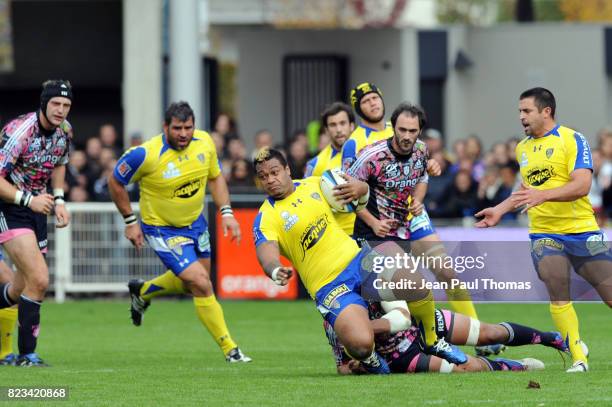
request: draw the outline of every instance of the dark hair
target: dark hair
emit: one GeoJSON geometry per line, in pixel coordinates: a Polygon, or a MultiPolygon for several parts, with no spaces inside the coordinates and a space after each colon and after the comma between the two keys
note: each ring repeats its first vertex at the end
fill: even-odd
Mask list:
{"type": "Polygon", "coordinates": [[[180,122],[184,122],[192,118],[195,124],[195,118],[194,113],[192,109],[188,103],[184,101],[178,101],[180,102],[171,103],[169,107],[165,110],[164,123],[167,125],[171,124],[172,118],[178,119],[180,122]]]}
{"type": "Polygon", "coordinates": [[[340,102],[335,102],[330,105],[326,106],[325,110],[321,114],[321,128],[327,128],[327,121],[330,116],[333,116],[341,112],[345,112],[347,115],[350,123],[355,123],[355,117],[353,112],[351,108],[347,104],[340,102]]]}
{"type": "Polygon", "coordinates": [[[555,98],[551,91],[541,87],[536,87],[527,90],[521,93],[519,100],[521,100],[532,97],[534,98],[534,103],[540,113],[544,108],[549,107],[551,110],[551,116],[554,120],[556,108],[556,103],[555,98]]]}
{"type": "Polygon", "coordinates": [[[283,167],[287,167],[288,163],[285,157],[281,152],[282,151],[272,148],[262,148],[257,154],[253,160],[253,166],[255,169],[258,165],[275,158],[278,160],[283,167]]]}
{"type": "Polygon", "coordinates": [[[395,128],[396,123],[399,116],[404,113],[408,114],[411,117],[417,117],[419,122],[420,129],[421,131],[426,127],[427,123],[427,117],[425,112],[420,106],[416,105],[406,102],[402,102],[397,107],[392,113],[391,118],[392,127],[395,128]]]}

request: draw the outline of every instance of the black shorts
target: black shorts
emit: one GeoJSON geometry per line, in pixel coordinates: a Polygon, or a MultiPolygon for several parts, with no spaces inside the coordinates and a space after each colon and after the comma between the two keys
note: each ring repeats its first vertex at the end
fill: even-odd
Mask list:
{"type": "Polygon", "coordinates": [[[33,231],[37,239],[39,248],[43,254],[47,252],[47,215],[33,212],[31,209],[4,202],[0,202],[0,245],[16,237],[33,231]]]}

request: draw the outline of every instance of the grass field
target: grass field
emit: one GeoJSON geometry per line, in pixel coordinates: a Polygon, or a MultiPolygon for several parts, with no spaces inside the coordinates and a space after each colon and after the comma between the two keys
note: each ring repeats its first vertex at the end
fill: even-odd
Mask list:
{"type": "MultiPolygon", "coordinates": [[[[33,402],[29,405],[136,406],[193,406],[274,405],[342,406],[381,405],[520,405],[543,406],[576,405],[612,405],[612,348],[609,341],[612,328],[610,309],[600,304],[578,304],[576,308],[580,318],[583,336],[591,349],[590,373],[567,375],[557,352],[538,346],[511,349],[503,355],[517,358],[527,356],[539,358],[548,365],[543,372],[509,372],[445,375],[440,374],[343,377],[336,376],[334,363],[322,329],[320,317],[311,302],[223,302],[225,313],[233,335],[244,351],[255,360],[248,365],[229,365],[197,319],[191,301],[156,301],[149,310],[142,327],[136,329],[129,321],[126,301],[81,301],[62,304],[45,303],[39,349],[41,356],[53,366],[47,369],[23,369],[11,367],[0,368],[0,386],[69,386],[69,401],[33,402]],[[526,389],[530,379],[539,382],[542,389],[526,389]]],[[[484,321],[510,320],[550,330],[552,325],[546,304],[481,304],[476,307],[484,321]]],[[[16,401],[6,405],[19,405],[16,401]]]]}

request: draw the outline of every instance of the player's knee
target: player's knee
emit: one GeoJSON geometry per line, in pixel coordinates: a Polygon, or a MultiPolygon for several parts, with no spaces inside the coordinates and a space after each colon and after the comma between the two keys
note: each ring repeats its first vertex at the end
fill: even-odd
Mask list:
{"type": "Polygon", "coordinates": [[[27,280],[27,287],[36,292],[41,294],[45,293],[47,289],[49,284],[49,280],[48,273],[38,273],[27,280]]]}
{"type": "Polygon", "coordinates": [[[479,337],[478,342],[479,345],[488,345],[492,344],[503,343],[505,340],[504,336],[507,336],[507,330],[500,325],[495,325],[482,323],[480,327],[479,337]]]}

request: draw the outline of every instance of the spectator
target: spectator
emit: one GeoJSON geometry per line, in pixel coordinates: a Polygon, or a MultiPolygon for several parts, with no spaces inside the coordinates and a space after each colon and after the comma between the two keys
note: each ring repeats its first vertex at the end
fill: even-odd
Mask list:
{"type": "Polygon", "coordinates": [[[239,137],[236,124],[234,120],[226,113],[220,113],[216,118],[213,131],[219,134],[224,140],[226,145],[228,144],[230,139],[239,137]]]}
{"type": "Polygon", "coordinates": [[[491,149],[492,154],[493,164],[500,168],[505,166],[509,164],[510,158],[508,152],[508,143],[495,143],[491,149]]]}
{"type": "Polygon", "coordinates": [[[254,140],[255,146],[251,154],[251,161],[255,158],[257,154],[262,148],[269,147],[271,148],[273,145],[273,138],[272,133],[268,130],[264,129],[258,131],[255,135],[254,140]]]}
{"type": "Polygon", "coordinates": [[[592,150],[593,170],[592,185],[589,194],[589,199],[592,205],[599,226],[604,227],[607,220],[607,216],[606,209],[604,205],[604,191],[610,188],[612,173],[612,165],[609,160],[604,160],[604,156],[601,150],[597,149],[592,150]]]}
{"type": "Polygon", "coordinates": [[[428,183],[428,189],[425,201],[425,205],[433,216],[440,208],[439,202],[440,204],[444,196],[453,183],[453,176],[450,170],[450,162],[447,160],[442,151],[439,151],[431,155],[431,158],[437,161],[441,168],[441,172],[440,176],[434,177],[430,177],[428,183]]]}
{"type": "Polygon", "coordinates": [[[70,189],[68,196],[68,200],[72,202],[85,202],[89,201],[89,195],[86,189],[80,186],[75,186],[70,189]]]}
{"type": "Polygon", "coordinates": [[[288,162],[291,173],[292,179],[300,179],[304,177],[305,168],[308,160],[310,159],[308,152],[308,145],[304,134],[302,138],[299,136],[293,139],[293,140],[289,146],[288,157],[288,162]]]}
{"type": "Polygon", "coordinates": [[[240,187],[254,187],[254,173],[249,162],[245,159],[239,159],[234,161],[232,165],[230,178],[229,183],[230,188],[240,187]]]}
{"type": "Polygon", "coordinates": [[[218,133],[214,131],[213,130],[210,134],[216,149],[218,159],[221,161],[224,157],[225,147],[225,141],[222,136],[218,133]]]}
{"type": "Polygon", "coordinates": [[[453,184],[444,200],[443,209],[441,213],[441,217],[454,218],[472,217],[476,211],[478,202],[477,201],[477,193],[476,186],[470,172],[463,170],[457,172],[454,179],[453,184]]]}
{"type": "Polygon", "coordinates": [[[443,152],[444,148],[444,143],[440,131],[436,129],[431,128],[425,130],[423,134],[423,139],[427,145],[431,157],[434,153],[443,152]]]}
{"type": "MultiPolygon", "coordinates": [[[[317,154],[321,152],[325,147],[330,144],[331,140],[330,136],[327,132],[323,131],[319,136],[317,151],[317,154]]],[[[322,128],[324,128],[323,125],[322,128]]]]}
{"type": "Polygon", "coordinates": [[[474,135],[470,135],[466,141],[465,149],[466,157],[472,161],[472,178],[478,182],[482,177],[484,175],[485,167],[484,163],[482,161],[482,144],[478,136],[474,135]]]}
{"type": "Polygon", "coordinates": [[[75,186],[79,186],[83,188],[87,188],[87,176],[85,175],[85,171],[87,162],[87,158],[85,152],[81,150],[75,150],[70,153],[69,163],[66,170],[66,180],[70,188],[75,186]]]}
{"type": "Polygon", "coordinates": [[[232,161],[234,161],[247,158],[247,151],[245,146],[243,142],[240,138],[231,138],[227,146],[228,158],[232,161]]]}
{"type": "Polygon", "coordinates": [[[120,157],[122,153],[122,147],[117,144],[118,135],[115,126],[109,123],[102,125],[99,129],[99,137],[103,148],[107,148],[111,149],[116,157],[120,157]]]}

